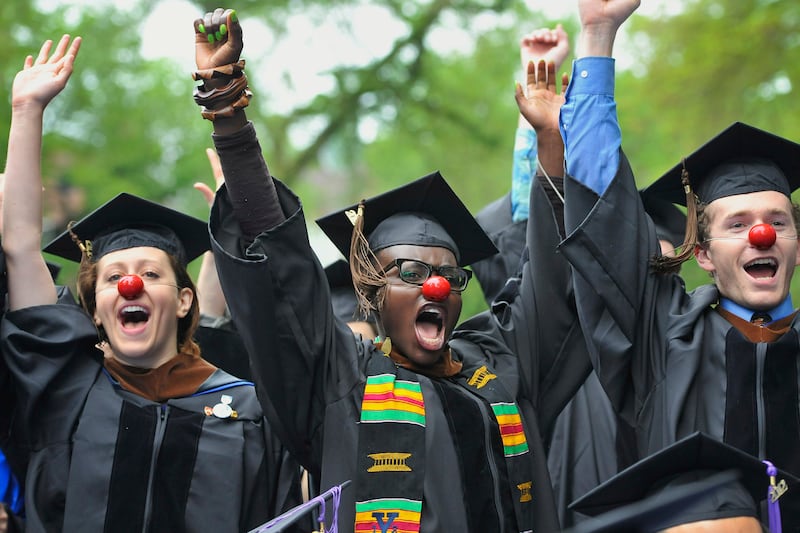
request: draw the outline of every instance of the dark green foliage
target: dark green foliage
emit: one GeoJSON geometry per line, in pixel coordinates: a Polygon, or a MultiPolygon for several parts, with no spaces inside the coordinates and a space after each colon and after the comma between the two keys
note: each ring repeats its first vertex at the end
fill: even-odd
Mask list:
{"type": "MultiPolygon", "coordinates": [[[[301,194],[310,221],[345,204],[439,169],[473,211],[502,194],[509,188],[513,139],[517,116],[512,84],[521,77],[517,43],[524,32],[555,24],[519,3],[502,0],[436,0],[418,3],[381,1],[369,4],[393,14],[406,31],[364,64],[353,65],[346,57],[327,69],[336,83],[290,111],[273,109],[269,83],[254,84],[255,76],[278,83],[285,74],[270,71],[269,58],[248,56],[248,34],[244,42],[255,98],[247,113],[256,125],[271,170],[301,194]],[[443,50],[433,44],[443,27],[463,29],[473,43],[443,50]],[[474,24],[490,15],[499,15],[496,27],[474,24]]],[[[43,38],[57,38],[64,32],[85,37],[74,78],[47,112],[43,170],[48,190],[76,186],[85,195],[84,212],[123,190],[167,203],[203,218],[208,212],[201,196],[190,187],[196,181],[212,182],[203,149],[210,145],[211,124],[201,119],[191,97],[190,66],[141,58],[137,15],[158,6],[158,0],[139,0],[133,10],[119,11],[104,2],[43,13],[29,0],[10,0],[0,5],[2,20],[14,20],[0,54],[0,75],[6,103],[13,78],[27,54],[36,54],[43,38]]],[[[680,15],[634,16],[616,45],[621,64],[617,94],[625,149],[643,186],[651,181],[710,136],[737,119],[800,140],[796,91],[800,78],[798,61],[800,5],[790,0],[687,0],[680,15]]],[[[258,19],[276,43],[289,35],[289,17],[304,15],[316,25],[335,19],[342,34],[358,29],[346,15],[351,0],[243,1],[233,6],[243,19],[258,19]]],[[[477,284],[465,294],[464,318],[484,307],[477,284]]],[[[186,47],[191,54],[191,20],[175,20],[174,33],[187,35],[186,47]]],[[[684,269],[690,288],[708,279],[689,264],[684,269]]],[[[578,35],[575,18],[563,21],[573,39],[578,35]]],[[[195,2],[198,15],[219,5],[195,2]]],[[[51,211],[55,231],[63,228],[63,221],[51,211]]],[[[8,125],[10,110],[0,105],[0,115],[8,125]]],[[[291,69],[309,68],[298,58],[291,69]]],[[[7,126],[0,134],[7,141],[7,126]]]]}

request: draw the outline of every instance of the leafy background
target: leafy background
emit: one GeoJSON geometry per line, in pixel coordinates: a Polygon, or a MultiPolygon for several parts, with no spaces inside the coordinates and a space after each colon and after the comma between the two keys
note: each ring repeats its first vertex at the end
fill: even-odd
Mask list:
{"type": "MultiPolygon", "coordinates": [[[[521,35],[539,27],[563,23],[573,39],[577,34],[577,7],[559,21],[547,18],[537,4],[500,0],[433,0],[414,2],[335,0],[243,0],[232,6],[255,30],[245,34],[245,51],[255,99],[247,111],[258,131],[270,169],[302,196],[308,220],[438,169],[474,212],[506,192],[510,184],[511,156],[518,111],[513,98],[513,82],[521,77],[517,44],[521,35]],[[299,32],[330,24],[343,36],[356,35],[361,19],[349,16],[357,8],[370,9],[392,24],[369,29],[384,37],[381,47],[356,40],[324,69],[325,83],[314,87],[299,85],[294,74],[310,68],[302,56],[248,53],[249,40],[266,40],[275,51],[299,32]],[[279,90],[314,95],[287,106],[279,90]],[[457,31],[459,39],[442,48],[442,35],[457,31]],[[351,50],[359,50],[360,61],[351,60],[351,50]]],[[[211,125],[200,118],[191,96],[190,62],[144,56],[142,47],[186,48],[186,57],[192,58],[192,18],[168,21],[170,32],[145,38],[144,25],[159,6],[158,0],[86,3],[7,0],[0,5],[0,18],[9,22],[0,55],[0,89],[8,102],[12,80],[27,54],[35,53],[44,39],[71,33],[85,39],[70,86],[47,110],[43,163],[46,187],[46,241],[63,229],[68,220],[77,218],[123,190],[158,201],[205,219],[209,210],[191,184],[212,181],[204,151],[210,144],[211,125]]],[[[625,150],[643,187],[724,127],[737,119],[792,139],[800,139],[799,102],[793,87],[799,84],[800,4],[792,0],[687,0],[648,14],[636,14],[626,25],[617,45],[618,61],[617,99],[625,150]]],[[[476,283],[465,294],[464,318],[485,308],[476,283]]],[[[690,288],[709,279],[692,264],[683,271],[690,288]]],[[[74,265],[65,265],[60,282],[74,284],[74,265]]],[[[196,16],[218,5],[195,1],[196,16]]],[[[0,119],[9,125],[9,105],[0,106],[0,119]]],[[[322,259],[330,261],[323,242],[317,238],[322,259]]],[[[7,142],[7,126],[0,135],[7,142]]]]}

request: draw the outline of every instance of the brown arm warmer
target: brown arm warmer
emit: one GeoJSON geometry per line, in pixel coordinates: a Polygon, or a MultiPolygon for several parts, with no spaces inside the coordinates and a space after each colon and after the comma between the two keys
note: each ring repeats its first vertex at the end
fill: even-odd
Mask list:
{"type": "Polygon", "coordinates": [[[242,129],[229,135],[212,135],[215,147],[219,155],[226,184],[235,214],[245,238],[249,241],[254,240],[257,235],[278,225],[285,220],[269,170],[263,157],[253,124],[249,122],[242,129]]]}

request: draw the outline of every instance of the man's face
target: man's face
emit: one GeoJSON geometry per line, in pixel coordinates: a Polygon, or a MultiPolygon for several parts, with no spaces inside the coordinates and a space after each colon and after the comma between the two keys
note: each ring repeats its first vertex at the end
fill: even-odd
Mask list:
{"type": "MultiPolygon", "coordinates": [[[[394,268],[387,272],[388,281],[383,306],[379,314],[385,335],[391,338],[392,346],[400,353],[416,364],[422,366],[429,366],[438,362],[448,348],[447,343],[461,312],[462,300],[461,294],[454,291],[443,301],[434,301],[426,299],[423,295],[421,286],[410,284],[400,279],[398,269],[394,268]]],[[[446,266],[458,266],[453,253],[447,248],[404,245],[398,245],[381,250],[376,255],[383,269],[396,258],[415,259],[437,267],[446,266]]]]}
{"type": "Polygon", "coordinates": [[[709,219],[708,233],[709,241],[695,248],[695,253],[699,266],[713,275],[721,295],[751,310],[766,310],[778,306],[788,294],[794,269],[800,258],[800,250],[790,200],[784,195],[775,191],[764,191],[725,197],[713,201],[705,208],[709,219]],[[778,236],[774,244],[768,248],[756,247],[749,242],[748,234],[751,227],[761,223],[772,225],[778,236]]]}

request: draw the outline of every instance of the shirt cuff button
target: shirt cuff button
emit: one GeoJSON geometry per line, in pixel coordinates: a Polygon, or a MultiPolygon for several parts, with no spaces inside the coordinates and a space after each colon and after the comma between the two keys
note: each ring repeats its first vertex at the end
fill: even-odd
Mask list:
{"type": "Polygon", "coordinates": [[[580,77],[583,78],[587,78],[589,73],[588,72],[587,70],[582,70],[580,73],[580,77]]]}

